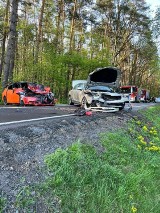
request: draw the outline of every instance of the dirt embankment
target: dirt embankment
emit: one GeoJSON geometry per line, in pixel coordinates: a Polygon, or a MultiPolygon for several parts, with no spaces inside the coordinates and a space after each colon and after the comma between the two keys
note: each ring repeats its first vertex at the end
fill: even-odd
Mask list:
{"type": "Polygon", "coordinates": [[[99,137],[100,133],[111,131],[116,131],[120,128],[125,128],[127,121],[134,116],[133,112],[129,113],[121,111],[116,113],[97,113],[90,116],[86,116],[78,117],[80,116],[69,117],[64,119],[51,121],[51,120],[43,122],[36,123],[31,125],[18,127],[5,130],[1,129],[0,140],[0,156],[1,160],[0,162],[1,170],[0,174],[1,184],[1,189],[2,197],[7,197],[8,203],[6,210],[8,213],[17,212],[14,206],[15,198],[17,193],[23,186],[33,184],[39,181],[43,180],[44,156],[55,151],[58,148],[65,148],[74,142],[78,140],[84,143],[92,143],[100,152],[102,148],[99,142],[99,137]]]}

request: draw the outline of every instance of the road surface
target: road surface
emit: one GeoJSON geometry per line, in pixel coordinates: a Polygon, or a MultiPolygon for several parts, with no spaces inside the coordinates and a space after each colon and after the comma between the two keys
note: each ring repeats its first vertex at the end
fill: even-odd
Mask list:
{"type": "MultiPolygon", "coordinates": [[[[24,123],[28,122],[45,120],[52,119],[56,119],[65,117],[69,116],[73,116],[75,111],[78,107],[76,106],[61,105],[40,107],[41,106],[35,107],[37,106],[31,107],[25,107],[13,106],[9,105],[11,106],[0,106],[0,126],[12,124],[16,125],[16,123],[24,123]]],[[[135,111],[148,107],[156,105],[153,103],[132,103],[132,110],[135,111]]],[[[129,110],[129,106],[130,107],[128,103],[127,102],[124,111],[125,111],[129,110]]]]}

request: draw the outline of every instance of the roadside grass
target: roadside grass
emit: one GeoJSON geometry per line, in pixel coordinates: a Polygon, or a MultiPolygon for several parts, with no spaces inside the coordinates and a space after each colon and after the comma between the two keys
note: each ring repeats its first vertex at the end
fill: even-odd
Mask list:
{"type": "Polygon", "coordinates": [[[3,213],[4,207],[5,209],[6,202],[6,198],[4,198],[1,194],[0,201],[0,213],[3,213]]]}
{"type": "Polygon", "coordinates": [[[49,212],[80,213],[136,213],[160,213],[160,123],[160,105],[149,109],[144,112],[145,119],[134,118],[128,125],[126,129],[111,133],[101,134],[101,143],[105,149],[101,152],[97,151],[93,146],[84,144],[78,142],[69,147],[65,150],[59,149],[54,153],[46,156],[45,161],[47,166],[46,175],[46,180],[41,184],[31,187],[26,187],[19,192],[15,206],[16,210],[22,210],[25,212],[49,212]],[[37,210],[41,207],[41,211],[37,210]]]}

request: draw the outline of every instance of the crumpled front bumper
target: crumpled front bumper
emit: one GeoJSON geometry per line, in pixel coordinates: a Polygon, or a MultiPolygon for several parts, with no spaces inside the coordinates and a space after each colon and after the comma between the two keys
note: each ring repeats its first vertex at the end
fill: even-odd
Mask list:
{"type": "Polygon", "coordinates": [[[54,106],[56,102],[55,98],[52,102],[48,103],[46,102],[45,104],[43,101],[43,103],[38,99],[40,98],[35,97],[31,97],[27,96],[29,97],[26,96],[24,97],[22,98],[24,99],[22,99],[25,105],[41,106],[54,106]]]}

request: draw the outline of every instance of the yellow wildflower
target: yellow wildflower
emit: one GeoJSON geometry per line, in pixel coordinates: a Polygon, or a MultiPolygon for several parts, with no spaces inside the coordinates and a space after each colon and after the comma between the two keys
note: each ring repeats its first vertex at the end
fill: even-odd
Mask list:
{"type": "Polygon", "coordinates": [[[141,124],[141,121],[139,121],[135,122],[139,125],[141,124]]]}
{"type": "Polygon", "coordinates": [[[147,144],[144,140],[140,140],[141,144],[146,145],[147,144]]]}
{"type": "Polygon", "coordinates": [[[145,126],[144,125],[142,129],[145,131],[147,131],[149,129],[145,126]]]}
{"type": "Polygon", "coordinates": [[[151,145],[154,145],[154,143],[152,142],[148,143],[151,145]]]}
{"type": "Polygon", "coordinates": [[[153,151],[160,151],[160,147],[156,146],[152,146],[148,148],[148,150],[153,151]]]}
{"type": "Polygon", "coordinates": [[[140,135],[141,136],[138,136],[139,141],[140,140],[144,140],[144,137],[140,135]]]}
{"type": "Polygon", "coordinates": [[[155,129],[153,132],[154,135],[157,135],[157,131],[155,129]]]}
{"type": "Polygon", "coordinates": [[[157,131],[155,130],[150,130],[149,132],[150,134],[157,135],[157,131]]]}
{"type": "Polygon", "coordinates": [[[132,207],[131,209],[132,213],[136,213],[137,212],[137,208],[133,206],[132,207]]]}

